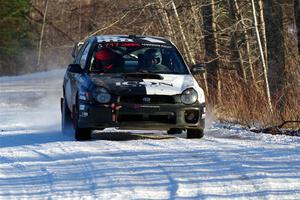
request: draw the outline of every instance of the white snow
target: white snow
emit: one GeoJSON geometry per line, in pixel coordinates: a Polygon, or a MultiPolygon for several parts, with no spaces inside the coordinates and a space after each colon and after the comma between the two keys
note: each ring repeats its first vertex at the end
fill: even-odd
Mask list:
{"type": "Polygon", "coordinates": [[[251,133],[237,126],[230,127],[215,123],[206,132],[206,136],[202,139],[188,140],[184,138],[184,134],[167,139],[141,139],[138,134],[165,136],[165,131],[120,131],[112,129],[102,132],[97,132],[92,141],[84,142],[75,142],[72,135],[64,135],[60,133],[60,109],[59,101],[64,70],[53,71],[16,77],[0,77],[0,199],[174,199],[300,199],[300,139],[296,137],[267,135],[251,133]]]}

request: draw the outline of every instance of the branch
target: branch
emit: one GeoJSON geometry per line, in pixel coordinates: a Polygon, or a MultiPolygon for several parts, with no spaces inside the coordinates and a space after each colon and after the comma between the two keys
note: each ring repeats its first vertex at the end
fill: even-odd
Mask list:
{"type": "MultiPolygon", "coordinates": [[[[83,40],[85,40],[89,37],[97,34],[98,33],[103,31],[109,28],[110,28],[121,21],[125,18],[126,18],[129,13],[136,10],[140,10],[140,8],[136,8],[126,11],[126,13],[122,16],[107,26],[99,29],[95,31],[88,34],[83,40]]],[[[154,3],[150,3],[146,5],[143,7],[143,11],[146,7],[156,4],[154,3]]]]}
{"type": "MultiPolygon", "coordinates": [[[[48,20],[47,19],[46,24],[48,24],[49,25],[64,36],[65,37],[72,42],[75,42],[75,40],[68,34],[63,31],[59,28],[52,22],[48,20]]],[[[42,17],[44,17],[44,15],[42,11],[41,11],[36,7],[32,4],[31,3],[32,8],[42,17]]],[[[39,20],[34,19],[30,16],[27,16],[29,19],[37,23],[41,24],[41,22],[39,22],[39,20]]]]}

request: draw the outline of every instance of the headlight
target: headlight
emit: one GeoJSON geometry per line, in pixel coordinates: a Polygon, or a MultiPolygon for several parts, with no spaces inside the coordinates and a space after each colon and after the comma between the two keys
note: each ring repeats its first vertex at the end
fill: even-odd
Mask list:
{"type": "Polygon", "coordinates": [[[106,103],[110,102],[111,98],[111,96],[105,88],[98,88],[93,92],[93,96],[96,101],[100,103],[106,103]]]}
{"type": "Polygon", "coordinates": [[[185,104],[191,104],[195,103],[198,99],[198,95],[196,91],[192,88],[191,88],[184,90],[182,94],[181,95],[181,101],[185,104]]]}

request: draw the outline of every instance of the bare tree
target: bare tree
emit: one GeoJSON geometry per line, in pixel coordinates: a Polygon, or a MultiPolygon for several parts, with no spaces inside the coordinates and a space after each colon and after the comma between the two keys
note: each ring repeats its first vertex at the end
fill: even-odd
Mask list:
{"type": "Polygon", "coordinates": [[[265,56],[265,60],[267,61],[268,60],[267,57],[267,42],[266,31],[266,27],[264,17],[264,13],[263,2],[262,0],[258,0],[259,9],[261,26],[261,33],[263,41],[262,44],[265,56]]]}
{"type": "Polygon", "coordinates": [[[298,0],[294,0],[294,12],[296,13],[294,13],[296,21],[297,30],[298,44],[298,50],[300,53],[300,1],[298,0]]]}
{"type": "Polygon", "coordinates": [[[159,12],[160,16],[162,16],[163,22],[166,32],[167,37],[169,37],[169,38],[174,40],[175,39],[174,36],[173,28],[172,28],[170,20],[166,11],[165,4],[164,5],[163,0],[157,0],[159,4],[160,7],[159,12]]]}
{"type": "Polygon", "coordinates": [[[270,111],[273,112],[273,107],[271,102],[271,98],[269,86],[268,75],[267,62],[266,64],[265,56],[261,42],[261,38],[260,33],[258,27],[257,18],[257,14],[255,6],[254,0],[251,0],[253,14],[255,30],[257,38],[257,40],[259,48],[261,60],[263,67],[264,78],[265,84],[265,88],[266,96],[270,111]]]}
{"type": "Polygon", "coordinates": [[[246,24],[246,20],[243,15],[241,11],[240,7],[237,1],[238,0],[233,0],[231,1],[234,5],[235,9],[234,9],[236,12],[236,17],[238,21],[238,23],[241,23],[243,31],[243,37],[245,38],[246,48],[246,58],[248,62],[249,67],[252,80],[255,80],[254,70],[251,50],[250,41],[250,37],[247,29],[249,29],[246,24]]]}
{"type": "Polygon", "coordinates": [[[219,68],[219,64],[217,50],[216,38],[215,34],[216,32],[216,28],[214,12],[215,12],[214,8],[215,0],[211,0],[208,4],[203,6],[202,9],[204,25],[204,33],[205,45],[206,57],[206,61],[208,64],[207,70],[207,74],[208,98],[212,104],[217,104],[217,99],[218,99],[220,95],[219,86],[219,74],[218,70],[219,68]]]}
{"type": "Polygon", "coordinates": [[[173,0],[171,0],[171,4],[174,12],[175,13],[175,17],[179,26],[179,31],[180,33],[184,44],[183,47],[187,56],[188,56],[189,63],[194,64],[195,64],[195,61],[192,55],[191,54],[190,44],[189,46],[187,39],[185,35],[184,30],[182,26],[182,24],[178,14],[176,6],[173,0]]]}
{"type": "MultiPolygon", "coordinates": [[[[232,47],[231,55],[232,59],[231,61],[236,66],[239,76],[243,78],[243,82],[245,82],[247,79],[246,66],[245,68],[243,56],[238,43],[237,29],[236,27],[233,31],[232,29],[230,47],[232,47]]],[[[230,15],[232,22],[233,26],[236,26],[236,22],[238,18],[237,19],[236,13],[234,7],[234,3],[233,1],[229,1],[227,6],[228,6],[230,11],[230,15]]]]}
{"type": "Polygon", "coordinates": [[[45,1],[45,8],[43,16],[43,21],[41,30],[40,35],[39,45],[38,52],[38,56],[37,65],[39,66],[41,62],[42,47],[43,43],[44,31],[45,31],[46,21],[48,9],[48,2],[50,1],[46,0],[45,1]]]}

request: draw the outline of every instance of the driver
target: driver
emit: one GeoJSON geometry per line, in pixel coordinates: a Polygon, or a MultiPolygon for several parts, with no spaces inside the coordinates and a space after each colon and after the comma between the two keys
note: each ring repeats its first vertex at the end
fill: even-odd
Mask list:
{"type": "Polygon", "coordinates": [[[160,64],[162,63],[162,56],[160,50],[156,49],[149,49],[145,51],[144,56],[144,63],[146,67],[146,69],[152,72],[168,72],[170,71],[169,68],[164,65],[160,64]]]}
{"type": "Polygon", "coordinates": [[[97,69],[101,69],[105,71],[114,69],[113,68],[114,60],[116,59],[116,55],[111,49],[107,48],[103,48],[97,52],[96,53],[95,57],[96,59],[96,67],[97,69]]]}

